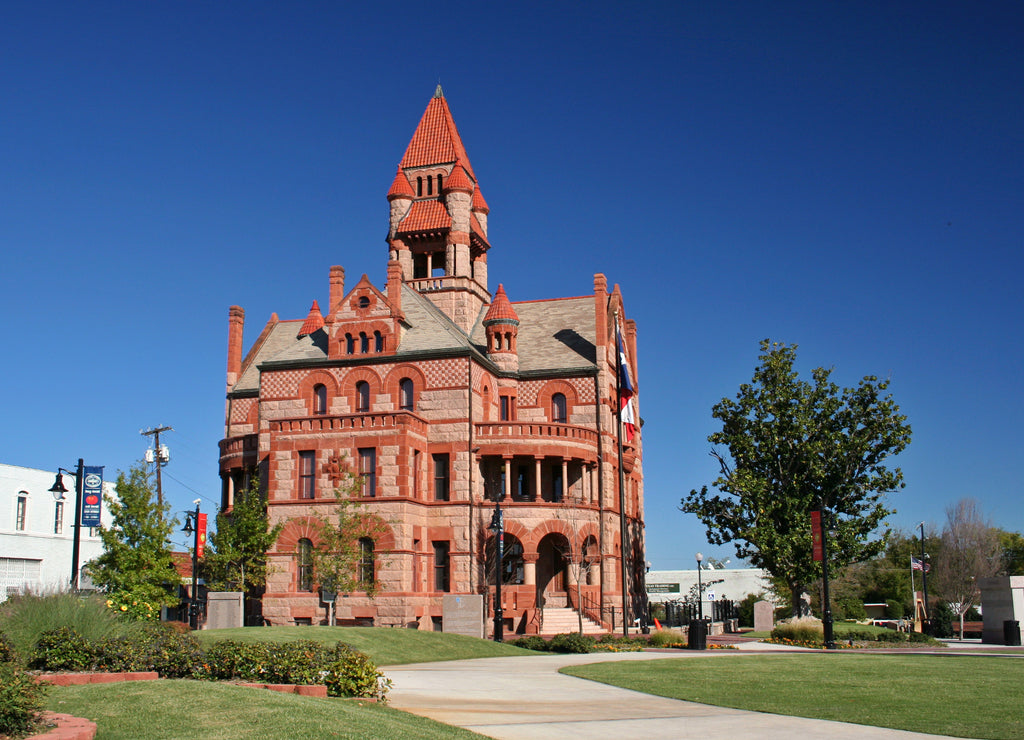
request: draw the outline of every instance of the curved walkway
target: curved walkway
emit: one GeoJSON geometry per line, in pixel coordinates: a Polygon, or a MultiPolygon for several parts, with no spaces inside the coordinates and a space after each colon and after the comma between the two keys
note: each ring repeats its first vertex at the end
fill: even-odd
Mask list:
{"type": "MultiPolygon", "coordinates": [[[[663,698],[584,680],[558,673],[562,666],[617,660],[643,660],[686,657],[690,655],[720,655],[726,660],[725,651],[704,653],[608,653],[491,658],[385,667],[384,672],[394,682],[389,701],[393,707],[495,738],[514,740],[527,739],[608,738],[613,740],[675,738],[712,738],[755,737],[759,740],[791,740],[795,737],[870,740],[933,739],[938,736],[851,724],[738,710],[663,698]]],[[[772,650],[778,647],[761,643],[739,645],[741,650],[772,650]]]]}

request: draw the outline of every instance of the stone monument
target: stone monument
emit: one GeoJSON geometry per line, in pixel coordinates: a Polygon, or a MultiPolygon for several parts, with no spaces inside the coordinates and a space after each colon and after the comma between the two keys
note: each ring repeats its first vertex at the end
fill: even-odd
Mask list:
{"type": "Polygon", "coordinates": [[[774,627],[774,613],[775,609],[774,605],[770,602],[762,600],[754,603],[754,630],[757,632],[770,632],[774,627]]]}

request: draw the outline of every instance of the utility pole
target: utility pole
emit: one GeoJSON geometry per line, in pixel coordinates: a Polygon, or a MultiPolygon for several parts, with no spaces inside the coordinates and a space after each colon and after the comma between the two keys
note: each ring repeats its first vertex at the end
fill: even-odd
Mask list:
{"type": "Polygon", "coordinates": [[[154,453],[153,460],[156,466],[156,480],[158,503],[162,510],[163,503],[161,471],[163,464],[169,460],[169,456],[160,444],[160,432],[173,431],[171,427],[167,426],[163,426],[143,431],[139,430],[141,435],[154,437],[154,453]]]}

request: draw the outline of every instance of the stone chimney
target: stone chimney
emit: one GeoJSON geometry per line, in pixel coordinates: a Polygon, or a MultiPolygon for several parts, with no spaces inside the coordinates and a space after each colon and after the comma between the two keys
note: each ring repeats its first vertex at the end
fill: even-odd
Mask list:
{"type": "Polygon", "coordinates": [[[243,333],[245,312],[240,306],[230,306],[229,311],[229,332],[227,374],[227,385],[229,389],[238,381],[241,371],[243,343],[243,333]]]}

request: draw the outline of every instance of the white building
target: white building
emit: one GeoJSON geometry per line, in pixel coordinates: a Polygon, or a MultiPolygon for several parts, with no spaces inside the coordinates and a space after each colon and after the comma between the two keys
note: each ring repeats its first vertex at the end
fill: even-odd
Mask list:
{"type": "MultiPolygon", "coordinates": [[[[700,580],[704,588],[704,598],[705,610],[709,609],[709,602],[723,600],[740,601],[750,594],[764,593],[768,601],[772,600],[770,578],[765,570],[753,568],[731,569],[723,568],[715,569],[707,567],[700,571],[700,580]]],[[[653,603],[683,600],[690,594],[691,589],[698,584],[698,570],[685,570],[659,571],[651,570],[646,575],[646,585],[649,600],[653,603]]]]}
{"type": "MultiPolygon", "coordinates": [[[[64,475],[64,485],[69,489],[60,502],[49,489],[54,485],[56,470],[47,471],[0,464],[0,601],[6,600],[9,595],[29,589],[35,592],[66,589],[70,587],[74,528],[75,494],[75,479],[73,475],[64,475]]],[[[79,569],[102,553],[102,547],[97,528],[82,528],[80,540],[79,569]]],[[[104,498],[100,522],[109,526],[111,514],[104,498]]],[[[114,482],[103,480],[104,495],[114,495],[114,482]]],[[[80,585],[87,589],[90,584],[87,577],[80,579],[80,585]]]]}

